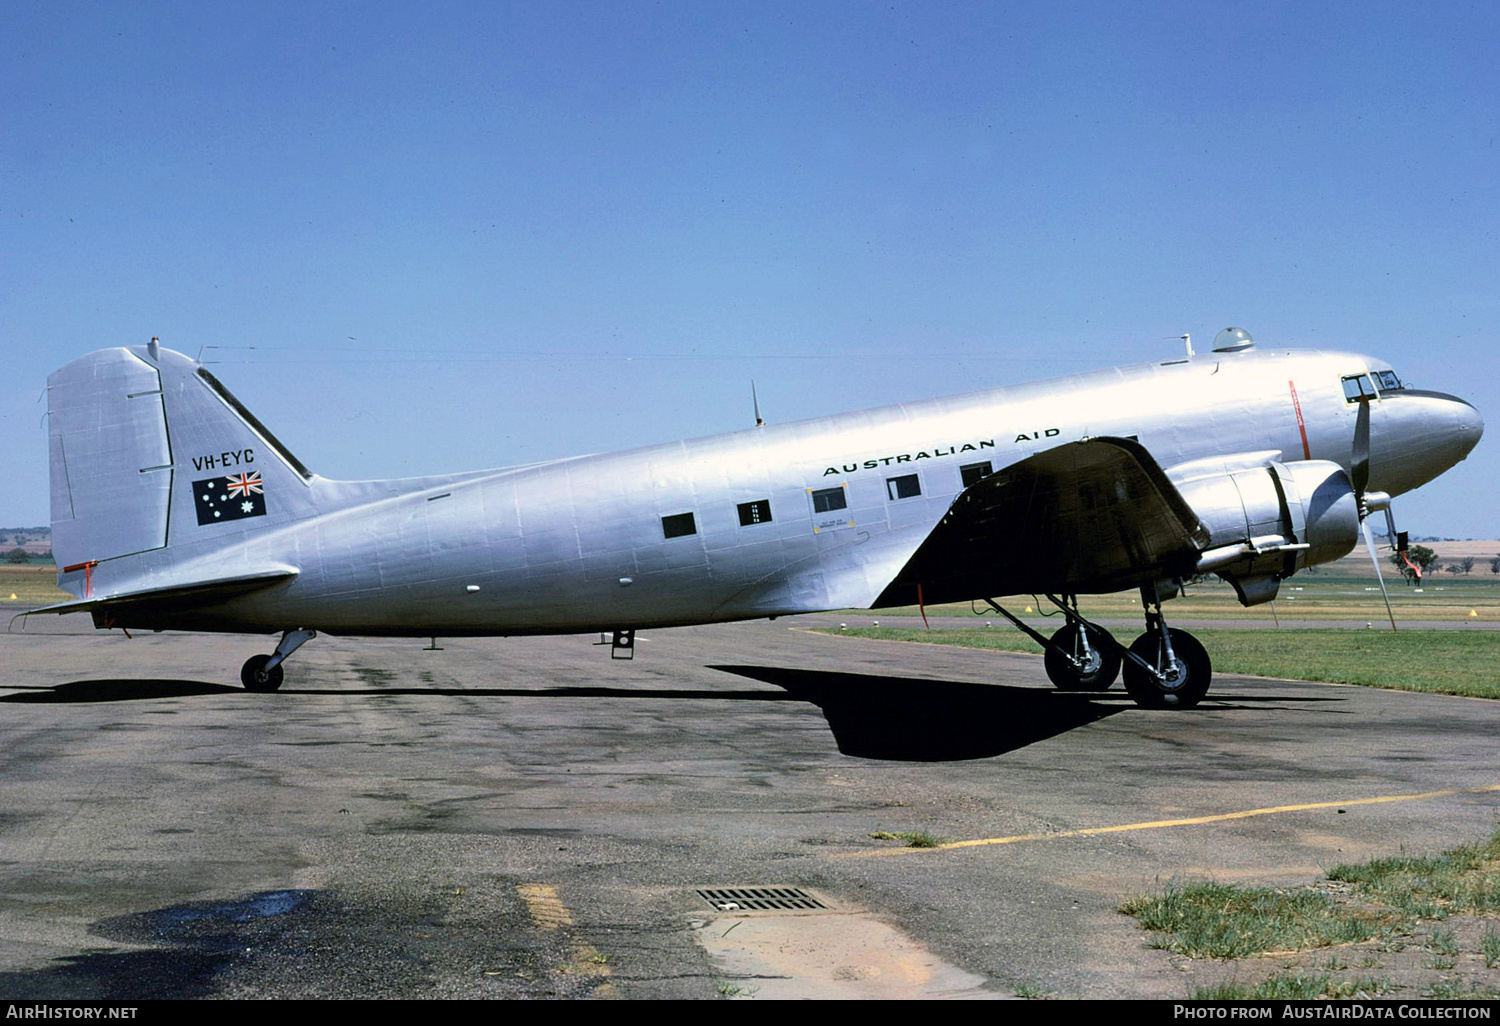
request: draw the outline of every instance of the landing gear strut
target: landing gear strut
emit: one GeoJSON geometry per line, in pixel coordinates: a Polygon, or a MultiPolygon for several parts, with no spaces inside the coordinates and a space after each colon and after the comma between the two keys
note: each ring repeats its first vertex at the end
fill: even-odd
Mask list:
{"type": "Polygon", "coordinates": [[[1161,613],[1162,592],[1152,584],[1141,588],[1147,630],[1126,649],[1105,629],[1084,619],[1077,611],[1076,596],[1047,596],[1069,620],[1049,640],[992,600],[986,603],[1043,646],[1045,670],[1052,683],[1062,691],[1102,691],[1110,689],[1123,665],[1125,690],[1138,705],[1145,708],[1187,709],[1196,706],[1208,692],[1212,673],[1210,658],[1199,641],[1186,631],[1167,627],[1161,613]]]}
{"type": "Polygon", "coordinates": [[[1056,687],[1065,691],[1109,691],[1120,672],[1122,647],[1103,627],[1087,622],[1078,612],[1076,595],[1066,595],[1059,597],[1049,594],[1047,598],[1056,605],[1068,620],[1067,624],[1054,633],[1044,651],[1044,666],[1049,678],[1056,687]]]}
{"type": "Polygon", "coordinates": [[[1069,622],[1048,639],[991,600],[987,603],[1041,645],[1044,652],[1044,667],[1049,678],[1060,691],[1104,691],[1111,688],[1120,671],[1123,648],[1104,628],[1088,622],[1078,613],[1076,596],[1067,595],[1060,597],[1048,594],[1047,598],[1057,606],[1069,622]]]}
{"type": "Polygon", "coordinates": [[[1050,645],[1044,653],[1044,667],[1049,678],[1058,689],[1066,691],[1102,691],[1110,689],[1121,671],[1121,658],[1118,643],[1104,629],[1092,624],[1077,625],[1069,623],[1053,634],[1050,645]]]}
{"type": "Polygon", "coordinates": [[[1204,647],[1189,632],[1168,627],[1161,615],[1160,602],[1153,587],[1142,588],[1142,601],[1145,608],[1146,631],[1131,644],[1124,663],[1124,687],[1133,700],[1142,707],[1187,709],[1196,706],[1208,692],[1212,674],[1211,661],[1204,647]]]}
{"type": "Polygon", "coordinates": [[[252,656],[242,667],[241,680],[246,690],[253,692],[274,692],[281,686],[285,674],[280,664],[303,644],[317,635],[315,630],[299,628],[285,631],[273,654],[252,656]]]}

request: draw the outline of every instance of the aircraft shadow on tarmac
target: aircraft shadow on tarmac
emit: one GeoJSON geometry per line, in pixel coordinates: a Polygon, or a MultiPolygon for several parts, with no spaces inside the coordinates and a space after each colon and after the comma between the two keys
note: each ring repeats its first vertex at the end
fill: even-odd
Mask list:
{"type": "MultiPolygon", "coordinates": [[[[576,699],[682,700],[810,703],[820,708],[841,752],[854,757],[896,761],[954,761],[994,757],[1135,708],[1119,689],[1106,693],[1068,693],[1040,687],[937,680],[767,666],[708,665],[710,669],[774,685],[782,691],[574,686],[534,688],[432,687],[378,687],[356,690],[287,688],[273,695],[251,694],[238,687],[209,682],[177,679],[98,679],[25,687],[17,693],[0,697],[0,703],[53,704],[118,702],[205,696],[242,696],[255,702],[317,696],[426,697],[576,699]]],[[[1214,699],[1198,710],[1264,709],[1266,705],[1343,702],[1343,697],[1273,692],[1214,699]]],[[[1164,711],[1159,715],[1182,716],[1192,712],[1164,711]]]]}
{"type": "MultiPolygon", "coordinates": [[[[775,667],[716,665],[708,668],[763,681],[783,688],[791,695],[820,707],[842,753],[853,756],[894,761],[954,761],[992,757],[1024,747],[1136,707],[1118,688],[1109,693],[1067,693],[1045,688],[945,681],[775,667]]],[[[1233,703],[1213,703],[1214,711],[1263,707],[1267,703],[1337,701],[1341,699],[1281,695],[1237,696],[1233,703]]],[[[1192,714],[1165,710],[1160,715],[1182,716],[1192,714]]]]}
{"type": "Polygon", "coordinates": [[[1037,688],[773,667],[719,665],[710,668],[770,683],[820,707],[842,753],[863,758],[906,761],[949,761],[986,758],[1015,750],[1126,710],[1130,706],[1096,701],[1101,695],[1068,694],[1037,688]]]}
{"type": "Polygon", "coordinates": [[[145,700],[243,692],[241,688],[206,682],[175,679],[99,679],[75,681],[56,685],[6,686],[25,689],[15,694],[0,696],[0,703],[41,704],[91,703],[145,700]]]}
{"type": "Polygon", "coordinates": [[[286,688],[274,695],[252,695],[236,687],[200,681],[153,679],[103,679],[75,681],[0,697],[0,702],[45,704],[96,703],[239,694],[258,702],[316,695],[441,696],[525,698],[664,699],[810,703],[820,708],[843,754],[865,758],[906,761],[946,761],[985,758],[1025,746],[1125,710],[1127,704],[1095,701],[1100,695],[1067,694],[1036,688],[769,667],[720,665],[707,667],[776,686],[782,690],[675,689],[586,686],[507,688],[378,687],[367,690],[286,688]]]}
{"type": "Polygon", "coordinates": [[[240,687],[202,681],[162,679],[99,679],[74,681],[55,685],[5,685],[20,692],[0,697],[0,703],[41,704],[94,703],[217,695],[245,697],[256,702],[310,696],[432,697],[567,698],[597,698],[782,702],[806,702],[806,698],[764,690],[676,689],[593,686],[568,686],[544,688],[420,687],[375,687],[366,689],[285,687],[274,694],[253,694],[240,687]]]}

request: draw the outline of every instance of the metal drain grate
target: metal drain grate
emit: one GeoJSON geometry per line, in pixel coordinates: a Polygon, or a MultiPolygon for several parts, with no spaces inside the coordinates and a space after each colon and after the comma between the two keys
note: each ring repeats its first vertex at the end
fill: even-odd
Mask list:
{"type": "Polygon", "coordinates": [[[792,910],[799,911],[828,909],[825,904],[801,889],[790,887],[727,887],[723,888],[699,888],[696,893],[718,911],[792,910]]]}

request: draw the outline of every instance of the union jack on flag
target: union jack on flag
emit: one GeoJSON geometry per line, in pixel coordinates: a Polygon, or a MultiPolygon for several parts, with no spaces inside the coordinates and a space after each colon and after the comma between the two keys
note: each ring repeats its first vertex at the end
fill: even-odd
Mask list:
{"type": "Polygon", "coordinates": [[[256,471],[194,481],[192,485],[198,525],[206,525],[267,515],[266,499],[264,483],[260,473],[256,471]]]}
{"type": "Polygon", "coordinates": [[[239,496],[248,497],[252,494],[263,494],[263,486],[259,471],[247,474],[243,473],[237,475],[226,477],[227,493],[230,497],[239,496]]]}

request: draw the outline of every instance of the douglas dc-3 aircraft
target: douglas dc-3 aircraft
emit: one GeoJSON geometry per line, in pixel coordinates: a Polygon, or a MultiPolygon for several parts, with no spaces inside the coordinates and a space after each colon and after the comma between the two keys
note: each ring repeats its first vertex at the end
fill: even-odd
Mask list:
{"type": "Polygon", "coordinates": [[[90,612],[97,627],[283,633],[273,653],[250,658],[240,676],[252,692],[278,688],[284,659],[317,633],[427,637],[613,632],[614,654],[631,654],[635,630],[857,607],[873,608],[1045,593],[1066,620],[1049,640],[1010,618],[1045,645],[1048,676],[1064,690],[1108,689],[1122,669],[1128,694],[1143,707],[1193,707],[1209,689],[1211,663],[1200,642],[1165,623],[1160,608],[1192,576],[1212,572],[1231,583],[1245,606],[1271,601],[1285,577],[1352,551],[1366,515],[1455,465],[1479,442],[1484,421],[1472,405],[1449,395],[1407,388],[1386,362],[1353,353],[1260,351],[1242,329],[1225,329],[1206,353],[1153,363],[626,451],[485,471],[369,483],[326,480],[302,465],[203,365],[156,344],[100,350],[63,367],[48,379],[52,530],[61,587],[78,599],[37,612],[90,612]],[[1077,595],[1140,589],[1146,631],[1127,648],[1077,612],[1077,595]]]}

